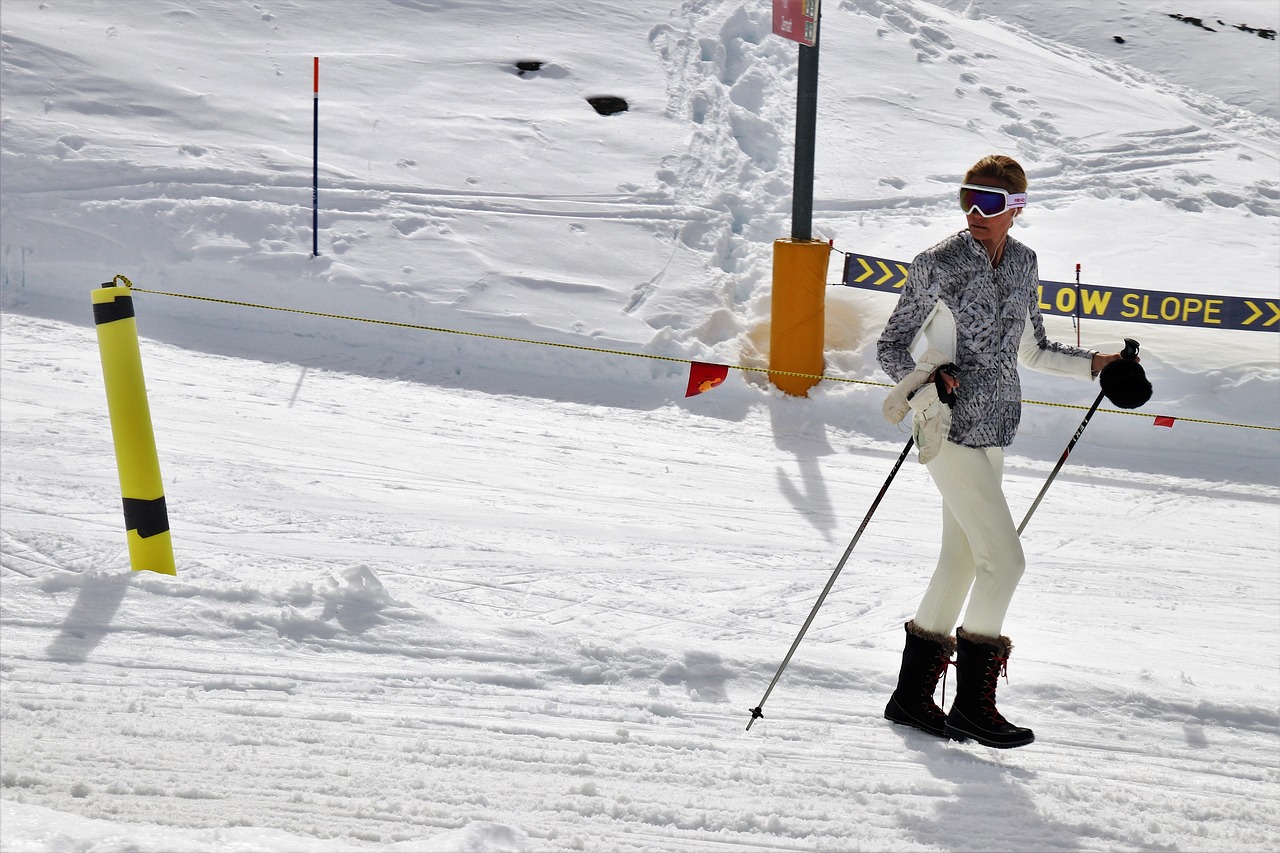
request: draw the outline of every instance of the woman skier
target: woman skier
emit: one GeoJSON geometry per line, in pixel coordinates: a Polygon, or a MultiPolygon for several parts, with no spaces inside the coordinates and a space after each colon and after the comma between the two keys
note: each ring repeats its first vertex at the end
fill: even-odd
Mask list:
{"type": "Polygon", "coordinates": [[[1010,724],[996,707],[996,684],[1013,647],[1001,628],[1026,561],[1002,488],[1003,449],[1013,441],[1022,412],[1018,365],[1088,380],[1122,355],[1104,354],[1047,340],[1040,311],[1036,254],[1007,233],[1027,202],[1026,172],[1012,157],[994,155],[983,158],[966,173],[958,196],[969,227],[916,256],[898,302],[878,342],[878,361],[897,384],[885,405],[885,415],[896,422],[910,409],[920,454],[943,499],[941,550],[937,566],[913,620],[906,623],[906,640],[897,686],[885,710],[886,719],[941,736],[1003,748],[1025,746],[1035,739],[1031,729],[1010,724]],[[950,712],[944,713],[932,696],[955,651],[957,693],[950,712]],[[918,362],[911,354],[922,335],[928,347],[918,362]],[[964,621],[951,636],[964,608],[964,621]]]}

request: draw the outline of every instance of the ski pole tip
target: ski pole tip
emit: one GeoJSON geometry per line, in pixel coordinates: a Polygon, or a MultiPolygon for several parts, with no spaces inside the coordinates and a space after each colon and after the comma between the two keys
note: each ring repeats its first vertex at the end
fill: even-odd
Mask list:
{"type": "Polygon", "coordinates": [[[751,717],[745,729],[749,731],[756,720],[763,717],[762,706],[757,706],[757,707],[750,709],[751,717]]]}

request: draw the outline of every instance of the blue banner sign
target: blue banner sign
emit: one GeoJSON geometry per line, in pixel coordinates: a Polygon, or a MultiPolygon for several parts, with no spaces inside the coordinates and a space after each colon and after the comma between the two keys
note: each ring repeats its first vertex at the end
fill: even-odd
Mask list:
{"type": "MultiPolygon", "coordinates": [[[[1041,280],[1039,284],[1039,306],[1042,313],[1092,319],[1194,327],[1280,332],[1280,299],[1266,299],[1165,292],[1041,280]]],[[[886,291],[900,290],[906,281],[910,265],[899,261],[850,253],[846,255],[843,285],[866,289],[886,291]]]]}

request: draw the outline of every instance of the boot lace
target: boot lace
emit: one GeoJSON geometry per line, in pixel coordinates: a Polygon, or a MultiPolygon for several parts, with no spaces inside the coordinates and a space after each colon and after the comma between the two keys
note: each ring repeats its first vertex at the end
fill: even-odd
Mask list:
{"type": "Polygon", "coordinates": [[[932,700],[933,689],[937,684],[940,679],[942,683],[942,707],[946,707],[946,678],[948,668],[956,666],[956,663],[947,654],[939,654],[937,661],[933,670],[929,687],[929,694],[928,698],[932,700]]]}
{"type": "Polygon", "coordinates": [[[993,722],[1003,725],[1008,725],[1007,721],[998,710],[996,703],[996,693],[999,677],[1003,674],[1007,685],[1008,681],[1007,668],[1008,658],[996,655],[992,659],[991,665],[988,669],[984,685],[983,697],[985,706],[993,722]]]}

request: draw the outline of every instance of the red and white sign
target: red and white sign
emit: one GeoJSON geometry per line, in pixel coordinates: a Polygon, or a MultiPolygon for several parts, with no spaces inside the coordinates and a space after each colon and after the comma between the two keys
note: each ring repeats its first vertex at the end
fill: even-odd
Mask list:
{"type": "Polygon", "coordinates": [[[811,47],[815,45],[817,37],[817,23],[820,0],[773,0],[773,33],[811,47]]]}

